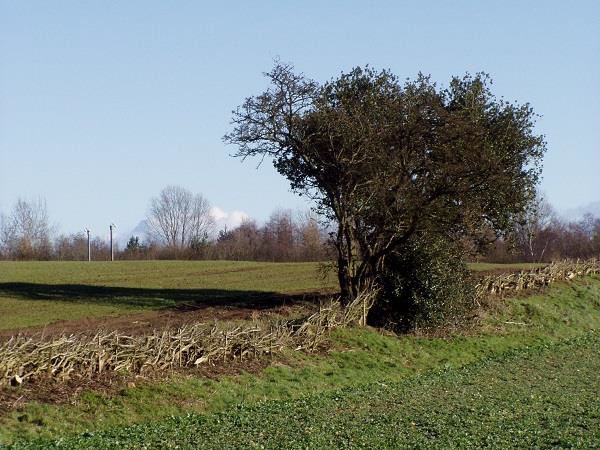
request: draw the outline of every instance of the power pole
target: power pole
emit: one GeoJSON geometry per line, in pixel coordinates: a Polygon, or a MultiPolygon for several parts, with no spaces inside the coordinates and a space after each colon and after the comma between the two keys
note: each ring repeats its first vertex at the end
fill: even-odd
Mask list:
{"type": "Polygon", "coordinates": [[[87,229],[86,227],[87,239],[87,252],[88,262],[92,261],[91,260],[91,254],[90,235],[90,229],[87,229]]]}
{"type": "Polygon", "coordinates": [[[111,261],[114,261],[114,256],[113,237],[113,228],[116,228],[116,225],[112,224],[111,224],[109,228],[110,228],[110,251],[111,261]]]}

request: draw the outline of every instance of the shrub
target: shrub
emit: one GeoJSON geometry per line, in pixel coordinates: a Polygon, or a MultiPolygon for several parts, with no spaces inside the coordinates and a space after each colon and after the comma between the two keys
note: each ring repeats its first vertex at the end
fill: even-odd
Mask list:
{"type": "Polygon", "coordinates": [[[424,234],[420,234],[395,250],[385,261],[380,282],[381,292],[378,300],[370,312],[369,321],[374,325],[390,327],[398,331],[405,331],[416,328],[426,328],[438,326],[465,318],[473,303],[473,285],[459,245],[441,236],[424,234]]]}

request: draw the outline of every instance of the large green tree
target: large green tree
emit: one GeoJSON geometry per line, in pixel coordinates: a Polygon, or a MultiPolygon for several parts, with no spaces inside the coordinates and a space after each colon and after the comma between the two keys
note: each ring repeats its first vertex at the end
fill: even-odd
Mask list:
{"type": "Polygon", "coordinates": [[[535,115],[530,107],[498,99],[491,91],[489,78],[483,74],[452,79],[447,88],[441,88],[424,75],[402,82],[389,71],[357,68],[321,85],[295,72],[290,65],[277,63],[267,75],[271,85],[264,93],[247,99],[233,114],[232,129],[223,140],[238,147],[236,155],[243,158],[254,156],[271,159],[276,169],[289,180],[294,191],[313,198],[318,209],[337,225],[334,241],[337,252],[337,268],[342,301],[347,303],[379,280],[388,257],[417,235],[433,235],[452,240],[492,233],[497,236],[509,231],[530,202],[540,173],[545,140],[534,132],[535,115]]]}

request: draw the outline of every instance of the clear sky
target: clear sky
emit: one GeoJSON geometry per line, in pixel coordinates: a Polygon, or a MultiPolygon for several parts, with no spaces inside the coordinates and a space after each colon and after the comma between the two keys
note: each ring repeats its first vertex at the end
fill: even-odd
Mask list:
{"type": "Polygon", "coordinates": [[[100,235],[112,220],[123,230],[130,230],[144,217],[150,198],[168,184],[177,184],[204,195],[227,215],[239,210],[262,221],[277,207],[303,208],[307,205],[290,193],[286,181],[267,163],[256,171],[256,162],[242,163],[228,155],[235,150],[222,144],[221,136],[229,130],[230,111],[247,96],[259,93],[267,86],[261,74],[270,68],[275,57],[295,64],[297,70],[322,82],[358,64],[390,69],[402,78],[414,76],[421,70],[442,83],[466,71],[491,73],[496,93],[514,101],[529,102],[541,116],[537,128],[548,137],[543,187],[551,203],[563,210],[600,200],[600,1],[306,1],[250,1],[228,2],[177,1],[26,1],[0,0],[0,211],[6,212],[17,198],[46,198],[51,218],[66,233],[89,227],[100,235]]]}

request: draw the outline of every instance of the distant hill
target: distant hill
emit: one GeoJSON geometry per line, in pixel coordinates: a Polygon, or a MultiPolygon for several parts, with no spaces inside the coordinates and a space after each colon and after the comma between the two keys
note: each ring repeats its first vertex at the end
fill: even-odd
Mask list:
{"type": "Polygon", "coordinates": [[[149,227],[148,224],[146,220],[143,220],[138,223],[138,225],[131,231],[131,235],[135,236],[139,236],[141,238],[146,238],[147,235],[149,231],[149,227]]]}
{"type": "Polygon", "coordinates": [[[149,228],[147,224],[146,220],[142,220],[132,229],[121,230],[118,228],[116,229],[115,240],[121,248],[125,248],[125,247],[131,236],[138,236],[142,242],[146,241],[149,228]]]}

